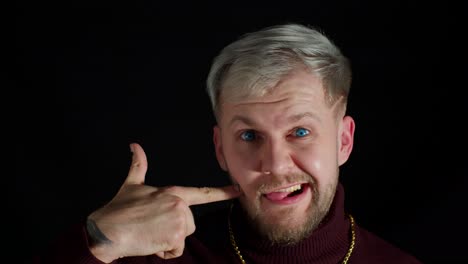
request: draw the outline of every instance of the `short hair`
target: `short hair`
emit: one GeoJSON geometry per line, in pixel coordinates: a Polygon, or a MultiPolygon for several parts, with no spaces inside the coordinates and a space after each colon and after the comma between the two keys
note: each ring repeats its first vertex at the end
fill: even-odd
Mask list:
{"type": "Polygon", "coordinates": [[[283,78],[293,70],[303,68],[307,69],[322,80],[327,104],[331,106],[340,99],[345,110],[351,83],[351,69],[349,61],[334,43],[322,33],[312,27],[299,24],[290,23],[267,27],[258,31],[245,34],[235,41],[224,48],[214,59],[207,78],[207,90],[215,116],[218,120],[220,99],[234,100],[256,96],[262,96],[274,87],[283,78]]]}

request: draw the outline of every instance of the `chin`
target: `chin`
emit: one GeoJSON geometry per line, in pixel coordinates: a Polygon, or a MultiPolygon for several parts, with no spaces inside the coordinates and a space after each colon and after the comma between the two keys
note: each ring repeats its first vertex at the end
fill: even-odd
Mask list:
{"type": "Polygon", "coordinates": [[[327,210],[321,211],[313,209],[318,209],[310,206],[306,212],[298,215],[298,213],[291,210],[291,212],[286,212],[280,216],[264,216],[254,220],[257,229],[261,235],[273,244],[286,245],[292,245],[297,243],[308,237],[318,226],[327,213],[327,210]]]}
{"type": "Polygon", "coordinates": [[[250,224],[264,240],[268,241],[272,244],[279,245],[292,245],[297,243],[308,237],[317,226],[323,218],[322,213],[318,213],[312,202],[305,211],[294,207],[285,208],[280,210],[273,210],[265,211],[259,210],[259,207],[252,206],[252,202],[248,207],[243,200],[242,204],[245,211],[248,216],[250,224]]]}

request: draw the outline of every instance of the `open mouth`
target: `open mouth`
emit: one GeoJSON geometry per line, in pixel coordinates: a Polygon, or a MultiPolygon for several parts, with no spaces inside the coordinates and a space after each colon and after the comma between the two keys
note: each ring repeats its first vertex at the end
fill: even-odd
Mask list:
{"type": "Polygon", "coordinates": [[[269,200],[273,202],[275,202],[284,203],[282,202],[290,203],[294,202],[302,196],[308,188],[310,186],[306,183],[302,183],[304,184],[298,184],[285,188],[277,190],[274,191],[269,193],[263,194],[264,197],[269,200]]]}

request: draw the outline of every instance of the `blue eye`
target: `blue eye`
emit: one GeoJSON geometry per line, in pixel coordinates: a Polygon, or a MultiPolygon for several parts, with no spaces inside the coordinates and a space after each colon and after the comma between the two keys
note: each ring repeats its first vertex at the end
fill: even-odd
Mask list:
{"type": "Polygon", "coordinates": [[[254,131],[250,130],[246,131],[241,134],[241,139],[245,141],[251,141],[255,140],[256,136],[254,131]]]}
{"type": "Polygon", "coordinates": [[[294,135],[298,137],[303,137],[309,134],[311,132],[308,130],[303,128],[299,128],[294,131],[294,135]]]}

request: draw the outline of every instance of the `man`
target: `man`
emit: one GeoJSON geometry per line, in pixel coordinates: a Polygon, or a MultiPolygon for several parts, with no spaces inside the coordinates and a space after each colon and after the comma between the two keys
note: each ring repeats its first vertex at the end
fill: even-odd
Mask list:
{"type": "Polygon", "coordinates": [[[246,35],[224,48],[214,61],[207,80],[208,92],[217,121],[213,137],[216,155],[221,168],[229,173],[234,185],[221,188],[153,187],[144,184],[147,162],[145,153],[139,144],[131,144],[133,159],[128,176],[117,194],[108,204],[89,215],[87,223],[73,229],[56,244],[38,263],[275,263],[421,263],[414,258],[358,226],[351,215],[344,212],[344,190],[339,181],[339,167],[346,162],[353,148],[355,124],[353,119],[345,113],[351,78],[351,70],[347,59],[331,41],[318,31],[298,24],[287,24],[267,28],[246,35]],[[195,222],[190,206],[236,198],[228,211],[217,212],[195,222]]]}

